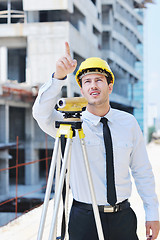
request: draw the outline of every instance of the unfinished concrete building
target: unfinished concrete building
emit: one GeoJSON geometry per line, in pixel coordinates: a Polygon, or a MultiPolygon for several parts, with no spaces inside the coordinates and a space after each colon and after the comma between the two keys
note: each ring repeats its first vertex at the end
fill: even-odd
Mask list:
{"type": "MultiPolygon", "coordinates": [[[[136,9],[142,7],[144,1],[125,0],[38,0],[38,5],[36,0],[0,0],[0,168],[4,168],[15,165],[16,147],[16,137],[19,136],[19,162],[27,162],[42,158],[45,156],[45,134],[41,131],[32,117],[32,105],[39,87],[50,78],[55,68],[55,61],[64,53],[64,42],[69,41],[71,48],[71,53],[73,57],[77,59],[79,65],[81,61],[88,57],[94,56],[101,57],[108,61],[115,76],[115,82],[114,89],[111,99],[111,106],[133,113],[134,108],[138,107],[139,104],[133,99],[134,84],[142,78],[135,70],[135,62],[142,62],[142,57],[137,49],[137,45],[143,45],[143,39],[138,30],[138,26],[143,26],[143,16],[139,15],[136,9]]],[[[27,166],[20,171],[19,182],[23,184],[37,184],[44,176],[44,168],[43,163],[35,163],[35,164],[27,166]]],[[[15,171],[0,172],[0,200],[5,199],[9,192],[9,185],[15,177],[15,171]]],[[[61,95],[71,97],[80,95],[79,88],[75,81],[74,74],[67,77],[70,79],[62,91],[61,95]]],[[[48,148],[51,153],[53,147],[54,139],[48,138],[48,148]]]]}

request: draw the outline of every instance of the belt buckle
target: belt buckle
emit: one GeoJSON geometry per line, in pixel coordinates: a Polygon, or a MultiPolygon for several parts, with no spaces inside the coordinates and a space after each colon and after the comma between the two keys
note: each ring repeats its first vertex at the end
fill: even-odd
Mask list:
{"type": "Polygon", "coordinates": [[[115,211],[115,208],[109,205],[107,206],[108,205],[104,206],[104,211],[105,213],[110,212],[111,212],[111,213],[115,211]]]}
{"type": "Polygon", "coordinates": [[[120,209],[118,205],[113,206],[109,205],[105,205],[107,206],[104,206],[104,212],[118,212],[120,209]]]}

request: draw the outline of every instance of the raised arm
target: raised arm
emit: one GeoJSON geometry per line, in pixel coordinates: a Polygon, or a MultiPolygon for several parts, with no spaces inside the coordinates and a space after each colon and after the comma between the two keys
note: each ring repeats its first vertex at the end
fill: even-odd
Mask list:
{"type": "Polygon", "coordinates": [[[57,131],[54,127],[54,123],[56,120],[60,120],[63,118],[62,114],[54,109],[56,103],[58,99],[59,94],[63,85],[65,85],[66,81],[64,79],[69,73],[73,73],[77,65],[77,61],[71,58],[70,49],[68,42],[66,42],[65,45],[65,54],[61,58],[57,60],[56,65],[56,70],[54,74],[54,78],[45,83],[40,89],[37,97],[35,102],[33,106],[33,116],[39,125],[42,130],[53,137],[55,137],[56,131],[57,131]]]}

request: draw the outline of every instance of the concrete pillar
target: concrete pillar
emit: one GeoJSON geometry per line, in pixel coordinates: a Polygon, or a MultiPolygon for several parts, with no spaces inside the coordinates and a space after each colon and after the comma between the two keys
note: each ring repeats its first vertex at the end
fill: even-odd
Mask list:
{"type": "MultiPolygon", "coordinates": [[[[30,108],[26,109],[26,114],[25,119],[26,117],[25,135],[26,142],[25,147],[25,161],[26,163],[29,162],[40,159],[39,158],[38,154],[38,150],[35,150],[34,147],[34,121],[32,115],[32,110],[33,109],[30,108]]],[[[25,168],[25,184],[27,185],[31,185],[38,184],[39,182],[39,163],[35,163],[33,164],[27,165],[25,168]]]]}
{"type": "Polygon", "coordinates": [[[32,22],[39,22],[39,12],[37,11],[29,11],[27,14],[27,19],[29,23],[32,22]]]}
{"type": "MultiPolygon", "coordinates": [[[[6,171],[1,171],[0,174],[0,195],[7,195],[9,192],[9,170],[4,170],[6,171]]],[[[0,169],[3,169],[8,168],[9,163],[8,165],[9,158],[8,151],[9,150],[1,150],[0,153],[0,169]]]]}
{"type": "Polygon", "coordinates": [[[9,141],[9,106],[7,105],[0,105],[0,143],[8,143],[9,141]]]}
{"type": "MultiPolygon", "coordinates": [[[[8,105],[0,105],[0,143],[7,144],[9,141],[9,109],[8,105]]],[[[0,172],[0,195],[7,195],[9,191],[9,171],[8,170],[0,172]]],[[[9,165],[8,160],[9,162],[9,157],[8,150],[2,150],[4,151],[0,151],[0,169],[7,168],[8,168],[9,165]]]]}
{"type": "Polygon", "coordinates": [[[0,84],[3,84],[8,78],[8,52],[7,47],[3,46],[1,47],[0,48],[0,84]]]}

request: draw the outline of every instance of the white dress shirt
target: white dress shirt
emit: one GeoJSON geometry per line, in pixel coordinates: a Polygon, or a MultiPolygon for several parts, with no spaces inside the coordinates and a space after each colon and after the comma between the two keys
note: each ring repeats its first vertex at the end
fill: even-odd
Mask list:
{"type": "MultiPolygon", "coordinates": [[[[110,108],[110,110],[105,116],[108,120],[108,124],[112,135],[114,162],[115,182],[117,197],[117,203],[129,198],[131,194],[132,182],[131,184],[130,172],[132,173],[139,193],[143,201],[147,221],[154,221],[159,219],[158,212],[158,201],[155,192],[155,187],[154,178],[147,154],[142,133],[136,120],[133,115],[125,112],[110,108]]],[[[103,125],[100,121],[101,117],[92,114],[86,110],[82,114],[81,118],[83,122],[82,126],[84,131],[88,158],[90,166],[98,206],[99,205],[107,205],[106,168],[106,163],[105,150],[103,136],[103,125]]],[[[43,131],[55,138],[57,130],[54,126],[54,121],[63,119],[63,114],[53,109],[57,101],[57,97],[61,90],[61,87],[64,85],[65,81],[55,79],[51,79],[40,88],[38,96],[33,107],[33,115],[36,120],[43,131]]],[[[71,157],[71,168],[70,185],[74,199],[81,202],[92,203],[84,163],[78,132],[73,139],[71,157]]]]}

